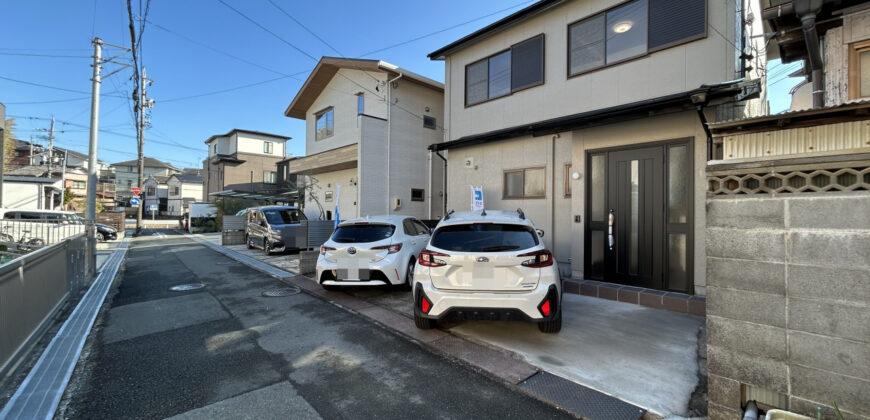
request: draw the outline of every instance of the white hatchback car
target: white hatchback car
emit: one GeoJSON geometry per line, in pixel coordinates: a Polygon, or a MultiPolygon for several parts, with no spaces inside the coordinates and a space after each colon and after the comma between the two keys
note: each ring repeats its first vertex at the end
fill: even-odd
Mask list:
{"type": "Polygon", "coordinates": [[[324,289],[331,290],[341,286],[360,286],[405,285],[409,290],[411,284],[417,257],[422,249],[428,244],[430,229],[416,218],[404,216],[374,216],[346,221],[340,224],[328,241],[321,246],[316,266],[316,280],[324,289]]]}
{"type": "Polygon", "coordinates": [[[496,211],[449,213],[436,227],[428,245],[421,253],[413,278],[414,318],[417,327],[423,329],[433,328],[439,320],[522,320],[536,322],[543,333],[555,333],[561,331],[561,279],[551,253],[539,239],[543,232],[537,231],[520,209],[515,212],[496,211]]]}

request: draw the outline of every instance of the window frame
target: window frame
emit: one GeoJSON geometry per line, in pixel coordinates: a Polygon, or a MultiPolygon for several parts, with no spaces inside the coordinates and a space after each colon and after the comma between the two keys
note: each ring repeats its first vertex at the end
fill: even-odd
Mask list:
{"type": "Polygon", "coordinates": [[[264,141],[264,153],[268,154],[272,154],[274,149],[274,145],[273,142],[268,141],[264,141]]]}
{"type": "Polygon", "coordinates": [[[564,163],[564,181],[563,194],[564,198],[572,198],[572,192],[571,183],[572,179],[571,175],[573,167],[572,163],[564,163]]]}
{"type": "Polygon", "coordinates": [[[437,127],[437,118],[433,116],[424,115],[423,118],[423,127],[429,129],[435,130],[437,127]],[[432,123],[431,125],[427,125],[427,118],[431,119],[432,123]]]}
{"type": "Polygon", "coordinates": [[[365,113],[365,97],[363,92],[360,92],[356,94],[357,98],[357,115],[364,115],[365,113]]]}
{"type": "Polygon", "coordinates": [[[546,199],[546,187],[547,183],[546,166],[539,166],[537,167],[529,167],[503,170],[502,183],[502,199],[546,199]],[[543,170],[544,174],[543,179],[544,183],[543,188],[544,194],[537,196],[525,196],[526,178],[526,170],[543,170]],[[514,173],[519,172],[523,174],[523,180],[522,184],[523,190],[523,195],[519,196],[507,196],[505,178],[508,173],[514,173]]]}
{"type": "Polygon", "coordinates": [[[263,173],[263,183],[272,185],[277,183],[277,171],[264,170],[263,173]]]}
{"type": "Polygon", "coordinates": [[[415,202],[425,202],[425,189],[419,188],[411,188],[410,201],[415,202]],[[415,199],[415,194],[414,196],[415,191],[419,191],[420,193],[420,197],[419,199],[415,199]]]}
{"type": "Polygon", "coordinates": [[[611,67],[647,57],[656,52],[671,48],[699,40],[707,38],[709,29],[709,0],[704,0],[704,33],[692,36],[653,48],[649,47],[650,30],[649,19],[649,2],[655,0],[647,0],[647,12],[646,16],[647,24],[647,45],[645,53],[615,61],[611,63],[607,63],[607,42],[606,31],[607,29],[606,18],[607,13],[625,6],[639,0],[627,0],[608,8],[574,21],[568,23],[566,27],[566,74],[568,79],[599,71],[611,67]],[[605,62],[603,65],[572,74],[571,71],[571,44],[570,31],[572,26],[603,15],[605,20],[604,53],[605,62]]]}
{"type": "MultiPolygon", "coordinates": [[[[860,65],[860,53],[870,52],[870,40],[864,40],[849,44],[848,69],[848,96],[850,100],[866,98],[870,98],[870,93],[866,96],[861,96],[860,83],[861,70],[860,65]]],[[[870,73],[870,68],[866,70],[870,73]]]]}
{"type": "Polygon", "coordinates": [[[334,136],[334,107],[331,106],[314,113],[314,133],[315,141],[324,140],[334,136]],[[318,137],[318,131],[317,126],[318,120],[322,117],[326,115],[332,111],[332,122],[331,129],[328,135],[322,137],[318,137]]]}
{"type": "Polygon", "coordinates": [[[502,49],[487,56],[469,63],[465,65],[463,78],[464,90],[464,106],[467,108],[478,105],[511,95],[518,92],[545,84],[546,80],[546,40],[545,33],[543,32],[515,43],[504,49],[502,49]],[[515,89],[510,86],[508,92],[498,96],[489,97],[489,60],[506,52],[510,52],[509,67],[511,70],[511,78],[508,84],[511,85],[513,80],[512,68],[513,64],[513,56],[512,49],[516,46],[530,41],[539,37],[542,38],[541,57],[541,82],[520,87],[515,89]],[[483,61],[487,61],[487,98],[481,101],[472,103],[468,103],[468,68],[483,61]]]}

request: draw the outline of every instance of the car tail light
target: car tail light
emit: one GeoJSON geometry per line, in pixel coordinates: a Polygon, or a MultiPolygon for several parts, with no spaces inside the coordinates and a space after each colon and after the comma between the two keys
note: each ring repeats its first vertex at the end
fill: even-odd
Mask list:
{"type": "Polygon", "coordinates": [[[399,252],[402,247],[402,243],[396,243],[398,244],[394,244],[381,246],[370,248],[373,250],[387,250],[389,254],[393,254],[399,252]]]}
{"type": "Polygon", "coordinates": [[[449,255],[432,251],[427,250],[423,250],[420,254],[418,260],[419,264],[423,266],[430,267],[440,267],[446,265],[446,261],[435,257],[449,257],[449,255]]]}
{"type": "Polygon", "coordinates": [[[423,313],[428,313],[432,306],[431,302],[428,300],[426,296],[421,296],[420,309],[423,313]]]}
{"type": "Polygon", "coordinates": [[[333,251],[336,249],[332,247],[322,246],[320,248],[320,255],[325,255],[327,251],[333,251]]]}
{"type": "Polygon", "coordinates": [[[555,286],[551,285],[545,297],[539,304],[537,308],[543,317],[548,318],[552,317],[557,315],[559,311],[559,295],[555,286]]]}
{"type": "Polygon", "coordinates": [[[551,315],[551,309],[550,302],[551,301],[547,300],[541,305],[540,310],[541,314],[546,317],[551,315]]]}
{"type": "Polygon", "coordinates": [[[546,249],[537,251],[518,255],[518,257],[535,257],[522,262],[521,265],[526,267],[533,268],[538,268],[552,266],[553,264],[553,257],[550,251],[546,249]]]}

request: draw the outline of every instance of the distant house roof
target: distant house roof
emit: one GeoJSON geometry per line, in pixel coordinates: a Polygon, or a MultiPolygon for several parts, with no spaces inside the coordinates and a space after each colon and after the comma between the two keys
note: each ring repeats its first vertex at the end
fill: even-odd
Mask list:
{"type": "Polygon", "coordinates": [[[474,42],[506,28],[511,25],[517,23],[545,10],[565,2],[565,0],[541,0],[508,16],[505,17],[470,34],[429,54],[428,57],[432,60],[443,60],[448,55],[454,51],[474,42]]]}
{"type": "Polygon", "coordinates": [[[292,118],[305,119],[305,114],[317,98],[340,69],[345,68],[376,72],[385,72],[391,75],[403,74],[403,78],[417,84],[443,92],[444,84],[383,61],[368,59],[356,59],[329,57],[322,57],[318,63],[285,111],[285,115],[292,118]]]}
{"type": "MultiPolygon", "coordinates": [[[[47,166],[41,165],[26,165],[7,172],[9,175],[29,177],[43,177],[48,171],[47,166]]],[[[54,169],[58,169],[56,166],[54,169]]]]}
{"type": "Polygon", "coordinates": [[[264,136],[272,137],[283,141],[287,141],[291,139],[291,137],[285,136],[269,133],[251,130],[241,129],[234,128],[225,134],[219,135],[214,135],[210,137],[203,142],[206,144],[219,137],[228,137],[235,133],[246,133],[264,136]]]}
{"type": "Polygon", "coordinates": [[[44,183],[49,184],[59,182],[62,180],[59,178],[48,178],[40,177],[20,176],[4,175],[4,182],[17,182],[40,183],[44,183]]]}
{"type": "MultiPolygon", "coordinates": [[[[166,168],[174,170],[179,170],[171,164],[152,158],[148,157],[144,157],[144,167],[161,168],[166,168]]],[[[110,165],[114,167],[121,166],[131,166],[138,167],[138,160],[131,160],[122,162],[114,163],[110,165]]]]}
{"type": "Polygon", "coordinates": [[[155,181],[159,184],[166,184],[166,183],[170,177],[170,176],[149,175],[145,181],[153,179],[155,181]]]}
{"type": "Polygon", "coordinates": [[[181,174],[175,174],[169,177],[171,178],[175,178],[179,181],[183,183],[202,183],[203,181],[202,177],[198,175],[192,174],[187,174],[183,173],[181,174]]]}

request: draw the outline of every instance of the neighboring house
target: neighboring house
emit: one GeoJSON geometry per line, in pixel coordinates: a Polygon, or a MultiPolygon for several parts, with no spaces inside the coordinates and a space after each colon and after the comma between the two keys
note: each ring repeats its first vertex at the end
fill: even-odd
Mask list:
{"type": "Polygon", "coordinates": [[[710,123],[715,144],[721,144],[722,154],[706,166],[706,187],[707,349],[710,419],[742,418],[744,404],[753,399],[762,409],[781,408],[813,418],[837,418],[834,406],[847,418],[870,418],[870,238],[870,1],[821,2],[760,0],[752,8],[765,36],[767,61],[804,62],[795,74],[806,78],[794,89],[791,112],[710,123]]]}
{"type": "Polygon", "coordinates": [[[284,158],[285,143],[290,137],[248,130],[234,129],[227,133],[209,137],[205,142],[208,147],[208,157],[203,163],[202,175],[204,183],[202,200],[207,201],[214,201],[217,196],[237,193],[260,194],[273,194],[278,192],[277,179],[277,163],[284,158]]]}
{"type": "MultiPolygon", "coordinates": [[[[131,160],[110,165],[114,170],[117,200],[126,204],[132,196],[130,188],[138,186],[138,160],[131,160]]],[[[165,177],[182,172],[171,164],[152,158],[144,157],[144,168],[143,181],[152,175],[165,177]]]]}
{"type": "Polygon", "coordinates": [[[203,194],[203,180],[201,176],[191,174],[183,173],[170,176],[166,183],[168,187],[168,202],[167,215],[172,216],[181,216],[185,213],[189,203],[196,202],[202,198],[203,194]]]}
{"type": "Polygon", "coordinates": [[[443,140],[444,113],[443,84],[382,61],[322,57],[284,113],[287,117],[306,120],[306,156],[289,161],[289,175],[302,175],[306,214],[311,220],[322,216],[332,220],[337,199],[341,218],[346,219],[367,215],[400,214],[426,219],[440,218],[443,212],[442,164],[434,162],[425,147],[443,140]]]}
{"type": "Polygon", "coordinates": [[[149,175],[143,184],[143,190],[142,194],[143,200],[143,210],[151,212],[150,211],[152,205],[158,205],[158,214],[168,211],[168,187],[167,183],[169,176],[149,175]]]}
{"type": "MultiPolygon", "coordinates": [[[[747,105],[734,102],[760,93],[759,82],[738,81],[745,73],[734,39],[737,6],[734,1],[690,0],[576,1],[542,0],[429,54],[429,58],[445,62],[445,142],[430,145],[432,152],[447,153],[447,209],[470,210],[472,186],[482,186],[486,209],[521,210],[545,233],[543,241],[553,252],[563,275],[575,279],[604,281],[601,296],[616,296],[616,288],[635,285],[648,292],[657,307],[667,306],[661,292],[673,292],[680,312],[689,311],[688,298],[706,294],[704,168],[712,150],[705,124],[719,115],[743,115],[747,105]],[[608,216],[613,218],[613,231],[608,231],[608,216]]],[[[598,295],[597,282],[582,288],[588,294],[598,295]]],[[[703,314],[703,299],[691,309],[703,314]]]]}
{"type": "Polygon", "coordinates": [[[52,178],[8,175],[4,175],[2,189],[3,187],[3,207],[9,209],[27,209],[58,210],[62,205],[62,184],[60,178],[52,178]]]}

